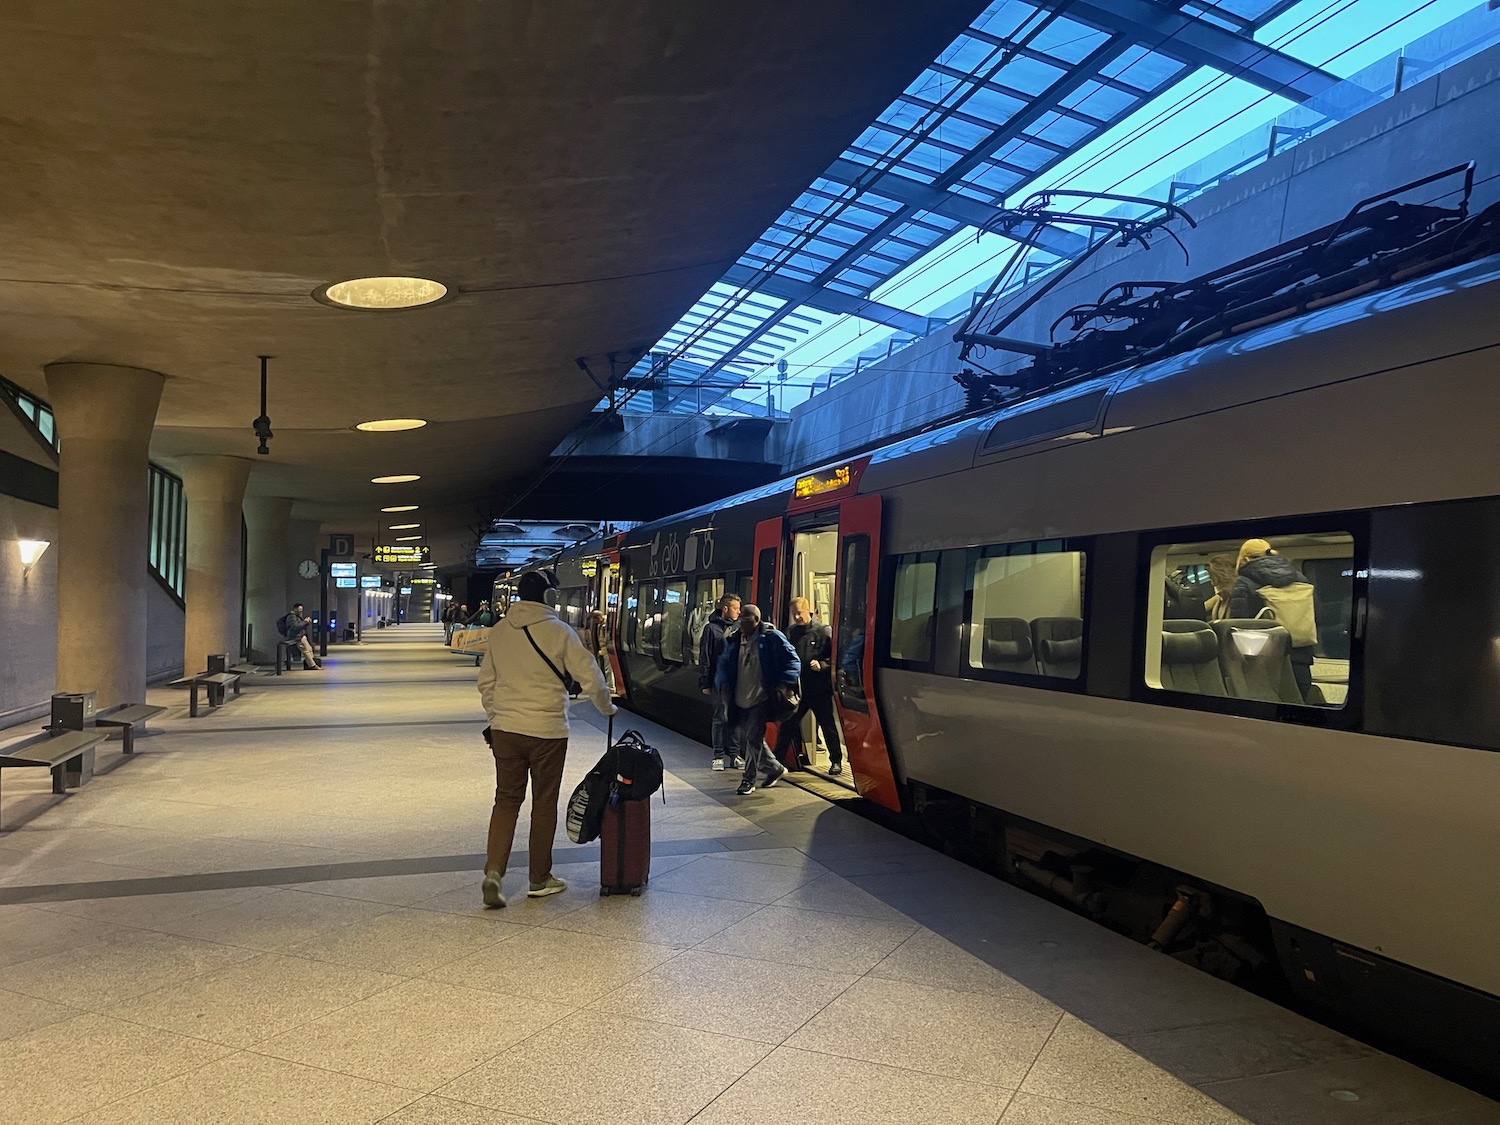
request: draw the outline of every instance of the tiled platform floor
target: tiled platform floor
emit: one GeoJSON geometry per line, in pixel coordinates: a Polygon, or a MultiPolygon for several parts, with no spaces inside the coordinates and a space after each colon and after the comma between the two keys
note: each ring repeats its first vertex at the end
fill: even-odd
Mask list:
{"type": "MultiPolygon", "coordinates": [[[[958,1123],[980,1125],[1397,1125],[1498,1125],[1499,1105],[1172,962],[791,787],[735,798],[733,773],[709,773],[703,748],[626,715],[662,747],[675,773],[654,813],[653,885],[641,899],[597,899],[595,849],[566,846],[558,872],[575,883],[567,894],[487,913],[478,907],[478,859],[493,781],[470,664],[440,650],[435,629],[408,626],[330,655],[328,671],[255,680],[222,710],[189,722],[180,695],[151,693],[174,708],[132,762],[107,748],[102,776],[70,798],[52,798],[42,778],[7,777],[0,854],[0,1123],[273,1123],[767,1125],[958,1123]]],[[[604,741],[587,708],[576,732],[570,779],[591,765],[604,741]]]]}

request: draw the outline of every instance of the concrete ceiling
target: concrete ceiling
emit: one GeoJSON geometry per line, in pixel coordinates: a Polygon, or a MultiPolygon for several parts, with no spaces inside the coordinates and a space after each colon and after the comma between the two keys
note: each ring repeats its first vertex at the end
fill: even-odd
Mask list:
{"type": "Polygon", "coordinates": [[[44,365],[63,360],[121,363],[167,374],[152,455],[220,453],[254,458],[251,493],[294,497],[298,517],[373,526],[381,503],[421,503],[438,556],[468,540],[464,528],[534,469],[601,396],[574,359],[586,355],[603,375],[606,353],[651,345],[818,173],[984,6],[976,0],[760,0],[752,4],[594,0],[152,0],[50,0],[0,6],[0,372],[46,398],[44,365]],[[316,304],[310,292],[334,279],[383,274],[430,276],[456,292],[433,308],[393,313],[352,312],[316,304]],[[257,353],[272,353],[270,411],[276,433],[269,458],[256,457],[250,422],[259,413],[257,353]],[[355,422],[394,415],[428,418],[426,429],[400,434],[354,433],[355,422]],[[422,473],[415,486],[372,486],[373,474],[422,473]]]}

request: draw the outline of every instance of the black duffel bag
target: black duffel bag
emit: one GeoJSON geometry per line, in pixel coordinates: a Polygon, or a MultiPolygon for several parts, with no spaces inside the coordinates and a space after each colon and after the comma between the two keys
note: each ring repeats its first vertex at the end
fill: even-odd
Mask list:
{"type": "Polygon", "coordinates": [[[663,786],[664,768],[659,752],[647,744],[638,731],[628,731],[608,748],[575,789],[568,802],[566,816],[566,832],[572,842],[582,844],[591,842],[599,837],[605,809],[613,795],[622,800],[640,800],[648,798],[663,786]]]}

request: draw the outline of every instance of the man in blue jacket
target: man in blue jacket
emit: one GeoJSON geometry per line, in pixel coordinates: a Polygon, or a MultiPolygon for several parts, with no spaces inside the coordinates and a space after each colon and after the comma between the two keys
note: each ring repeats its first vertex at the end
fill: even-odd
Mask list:
{"type": "Polygon", "coordinates": [[[773,787],[786,771],[764,743],[765,730],[772,704],[777,698],[786,699],[795,691],[801,668],[797,653],[785,636],[763,620],[758,606],[743,605],[736,630],[726,631],[726,645],[716,671],[715,686],[728,700],[732,743],[745,764],[738,795],[754,793],[758,776],[764,774],[763,787],[773,787]]]}

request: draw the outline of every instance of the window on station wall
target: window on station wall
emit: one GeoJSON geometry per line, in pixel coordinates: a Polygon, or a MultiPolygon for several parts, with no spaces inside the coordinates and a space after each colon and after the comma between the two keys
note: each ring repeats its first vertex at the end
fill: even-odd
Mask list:
{"type": "Polygon", "coordinates": [[[1085,552],[1066,550],[1061,540],[985,546],[971,551],[968,584],[971,600],[968,621],[968,667],[974,671],[1078,679],[1082,669],[1083,604],[1086,563],[1085,552]]]}
{"type": "Polygon", "coordinates": [[[39,436],[56,452],[59,448],[59,441],[56,430],[55,417],[51,407],[45,402],[7,380],[0,379],[0,394],[10,399],[39,436]]]}
{"type": "Polygon", "coordinates": [[[701,578],[696,580],[692,606],[688,620],[687,656],[686,662],[696,664],[703,632],[709,619],[717,612],[719,600],[724,593],[725,581],[723,577],[701,578]]]}
{"type": "Polygon", "coordinates": [[[665,582],[662,609],[661,649],[662,659],[667,662],[677,664],[694,662],[688,646],[688,634],[687,624],[689,589],[687,582],[682,580],[674,580],[665,582]]]}
{"type": "Polygon", "coordinates": [[[932,660],[933,628],[936,601],[938,552],[926,552],[899,556],[895,565],[895,580],[891,605],[889,655],[892,660],[913,663],[928,663],[932,660]]]}
{"type": "Polygon", "coordinates": [[[637,652],[657,658],[661,658],[661,648],[663,615],[661,589],[656,583],[641,583],[638,589],[638,603],[636,607],[635,618],[637,626],[635,634],[635,648],[637,652]]]}
{"type": "Polygon", "coordinates": [[[148,561],[151,572],[179,601],[183,599],[186,566],[187,508],[182,480],[151,463],[149,467],[149,522],[148,561]]]}
{"type": "Polygon", "coordinates": [[[1340,530],[1285,535],[1273,526],[1246,529],[1244,534],[1204,541],[1163,544],[1153,549],[1148,576],[1144,679],[1150,688],[1207,696],[1336,709],[1345,706],[1349,684],[1351,628],[1354,608],[1354,537],[1340,530]]]}

